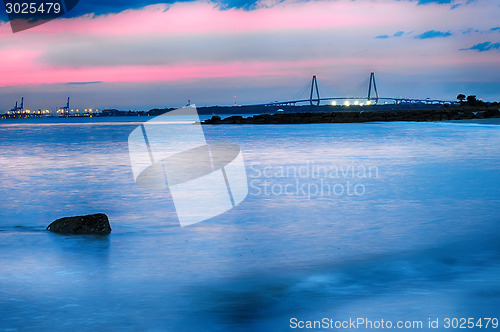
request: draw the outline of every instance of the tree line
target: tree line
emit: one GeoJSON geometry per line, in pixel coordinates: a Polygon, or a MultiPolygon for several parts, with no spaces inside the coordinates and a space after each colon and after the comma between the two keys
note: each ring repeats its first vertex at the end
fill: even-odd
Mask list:
{"type": "Polygon", "coordinates": [[[457,99],[460,103],[462,105],[466,105],[473,106],[482,105],[487,104],[481,100],[478,100],[476,95],[472,95],[466,96],[463,94],[459,94],[457,97],[457,99]]]}

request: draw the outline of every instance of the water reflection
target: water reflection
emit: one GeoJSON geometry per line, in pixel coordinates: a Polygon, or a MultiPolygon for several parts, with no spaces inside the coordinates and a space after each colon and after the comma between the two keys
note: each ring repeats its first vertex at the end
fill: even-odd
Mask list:
{"type": "MultiPolygon", "coordinates": [[[[100,330],[113,326],[121,330],[287,330],[290,316],[320,318],[324,315],[342,318],[354,315],[371,317],[406,318],[443,314],[465,317],[489,314],[500,305],[499,284],[500,262],[498,210],[500,171],[500,127],[469,126],[437,123],[332,124],[289,126],[217,126],[204,128],[208,141],[233,141],[241,146],[245,162],[258,168],[288,166],[300,167],[310,161],[319,166],[363,164],[378,166],[380,177],[365,182],[366,194],[358,197],[315,196],[309,199],[296,195],[250,195],[242,204],[222,215],[192,226],[179,228],[170,196],[137,188],[131,175],[126,139],[136,124],[118,124],[51,126],[12,126],[0,132],[0,175],[2,179],[0,190],[0,329],[43,330],[65,329],[100,330]],[[110,236],[74,236],[53,234],[44,230],[50,222],[62,216],[106,212],[113,230],[110,236]]],[[[267,180],[273,185],[284,185],[293,179],[272,176],[267,180]]],[[[248,175],[258,177],[250,167],[248,175]]]]}

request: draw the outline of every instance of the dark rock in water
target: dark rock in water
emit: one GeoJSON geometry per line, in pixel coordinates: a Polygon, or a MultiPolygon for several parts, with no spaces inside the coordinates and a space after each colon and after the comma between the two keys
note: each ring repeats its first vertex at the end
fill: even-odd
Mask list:
{"type": "Polygon", "coordinates": [[[106,235],[110,233],[111,229],[108,218],[105,214],[100,213],[98,214],[86,215],[82,216],[66,217],[58,219],[51,223],[47,228],[47,230],[57,233],[66,234],[89,234],[106,235]]]}

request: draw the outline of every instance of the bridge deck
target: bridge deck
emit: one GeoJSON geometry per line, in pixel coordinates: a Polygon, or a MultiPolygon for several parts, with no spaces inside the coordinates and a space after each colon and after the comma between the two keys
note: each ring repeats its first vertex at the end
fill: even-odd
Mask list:
{"type": "Polygon", "coordinates": [[[375,104],[381,100],[388,101],[392,101],[397,104],[404,103],[411,103],[434,104],[454,104],[457,102],[448,100],[430,99],[417,99],[413,98],[391,97],[368,98],[366,97],[325,97],[323,98],[303,99],[283,101],[277,101],[268,103],[252,105],[253,106],[271,106],[288,105],[300,103],[317,103],[323,101],[346,100],[364,100],[371,101],[375,104]]]}

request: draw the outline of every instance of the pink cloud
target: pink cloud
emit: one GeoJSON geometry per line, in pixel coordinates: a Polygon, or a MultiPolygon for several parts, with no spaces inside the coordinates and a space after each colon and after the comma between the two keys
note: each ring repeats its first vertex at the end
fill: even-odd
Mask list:
{"type": "MultiPolygon", "coordinates": [[[[288,2],[269,8],[261,8],[249,11],[241,9],[234,9],[222,10],[212,2],[182,2],[169,5],[162,4],[149,6],[136,10],[127,10],[123,12],[97,16],[87,15],[76,18],[56,20],[23,33],[32,35],[47,34],[70,34],[76,37],[80,34],[87,36],[92,35],[105,36],[126,36],[148,34],[161,34],[166,33],[175,35],[194,34],[211,34],[215,33],[230,34],[238,33],[284,31],[291,32],[305,29],[360,28],[393,24],[398,13],[406,10],[406,4],[395,3],[390,1],[380,3],[375,7],[358,2],[334,1],[314,1],[312,2],[288,2]]],[[[0,27],[0,35],[9,34],[8,27],[0,27]]]]}
{"type": "MultiPolygon", "coordinates": [[[[480,59],[475,55],[463,53],[457,55],[458,45],[453,45],[453,40],[435,44],[431,41],[426,42],[428,50],[409,37],[405,43],[403,38],[393,41],[374,40],[374,36],[401,30],[410,31],[432,28],[450,30],[461,26],[469,13],[456,10],[451,12],[447,6],[419,6],[414,2],[376,1],[317,1],[303,2],[287,1],[269,8],[260,8],[250,11],[239,9],[222,10],[210,2],[187,2],[170,5],[155,5],[136,10],[128,10],[120,13],[96,16],[90,15],[68,19],[59,19],[17,34],[12,34],[7,23],[0,25],[0,86],[59,83],[81,81],[130,82],[168,81],[198,78],[274,76],[288,77],[296,74],[335,68],[346,73],[350,67],[419,70],[418,67],[455,66],[484,62],[497,65],[500,61],[491,54],[482,54],[480,59]],[[157,36],[167,42],[170,37],[178,38],[196,36],[208,39],[216,35],[242,36],[242,40],[250,36],[258,41],[259,36],[289,37],[296,49],[308,48],[302,57],[294,60],[280,61],[273,58],[250,61],[235,58],[219,62],[208,62],[203,59],[203,49],[196,61],[153,65],[147,63],[113,66],[81,66],[77,68],[70,68],[43,61],[43,57],[51,50],[63,47],[69,49],[80,42],[100,44],[120,39],[125,41],[131,51],[138,49],[137,41],[157,36]],[[334,45],[332,53],[324,54],[319,45],[328,43],[334,45]],[[319,33],[324,40],[316,38],[319,33]]],[[[87,49],[94,54],[99,54],[100,50],[98,46],[87,49]]],[[[260,54],[266,55],[265,46],[261,46],[260,54]]]]}
{"type": "MultiPolygon", "coordinates": [[[[176,66],[143,66],[97,67],[72,69],[64,68],[38,68],[34,70],[16,71],[10,69],[10,75],[3,75],[0,79],[0,86],[31,84],[51,84],[55,83],[97,81],[110,82],[138,82],[171,81],[198,78],[250,77],[270,75],[280,76],[296,74],[296,66],[300,67],[313,65],[309,60],[301,63],[277,63],[241,62],[225,64],[196,64],[176,66]]],[[[9,71],[6,67],[2,71],[9,71]]],[[[318,64],[315,60],[314,65],[318,64]]]]}

